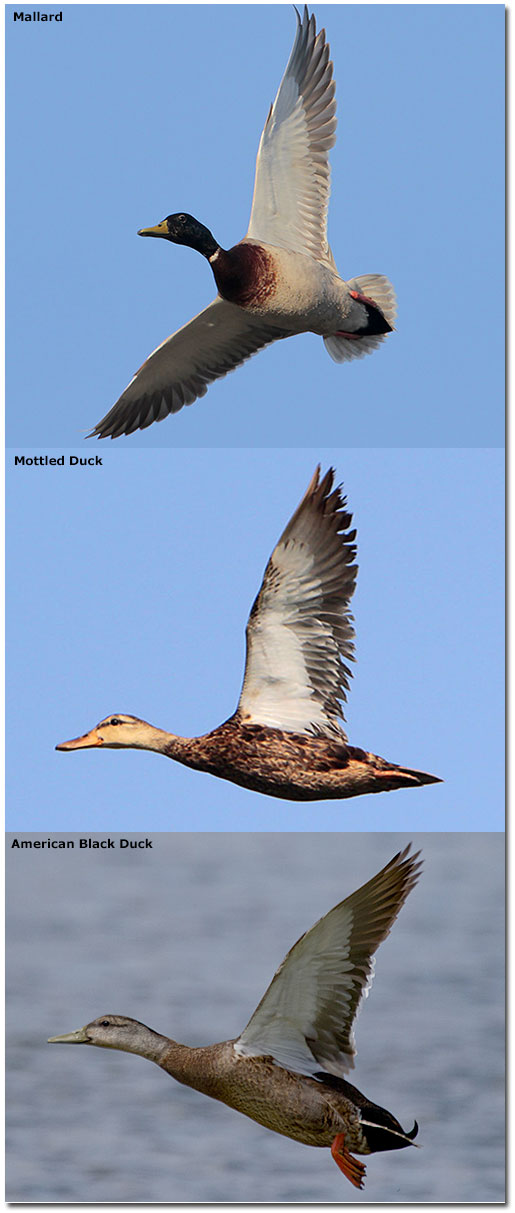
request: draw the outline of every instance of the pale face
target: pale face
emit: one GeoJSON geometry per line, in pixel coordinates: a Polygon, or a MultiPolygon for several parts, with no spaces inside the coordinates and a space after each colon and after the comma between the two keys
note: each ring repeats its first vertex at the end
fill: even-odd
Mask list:
{"type": "Polygon", "coordinates": [[[136,1052],[140,1050],[142,1041],[150,1031],[145,1025],[125,1016],[108,1014],[100,1017],[84,1027],[66,1035],[50,1038],[49,1043],[89,1044],[93,1046],[118,1049],[123,1051],[136,1052]]]}
{"type": "Polygon", "coordinates": [[[153,730],[152,726],[135,717],[121,714],[116,714],[106,718],[86,734],[57,745],[56,749],[62,751],[101,747],[116,748],[129,747],[144,748],[153,730]]]}

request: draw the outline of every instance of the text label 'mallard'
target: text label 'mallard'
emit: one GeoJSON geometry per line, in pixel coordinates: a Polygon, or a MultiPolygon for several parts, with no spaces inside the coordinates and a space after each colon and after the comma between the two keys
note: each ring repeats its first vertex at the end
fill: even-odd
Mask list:
{"type": "Polygon", "coordinates": [[[57,12],[50,13],[39,11],[34,11],[30,12],[23,10],[13,12],[13,21],[32,22],[62,22],[63,15],[62,10],[57,12]]]}

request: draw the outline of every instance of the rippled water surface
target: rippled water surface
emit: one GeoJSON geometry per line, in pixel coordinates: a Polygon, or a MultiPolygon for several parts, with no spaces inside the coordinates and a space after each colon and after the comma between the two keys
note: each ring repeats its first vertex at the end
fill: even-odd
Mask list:
{"type": "Polygon", "coordinates": [[[180,1085],[145,1059],[108,1050],[45,1044],[47,1036],[68,1032],[106,1012],[125,1013],[189,1044],[205,1044],[239,1035],[286,951],[313,922],[377,871],[409,838],[391,834],[153,835],[153,849],[144,852],[20,851],[8,849],[8,1089],[7,1200],[23,1202],[501,1202],[504,1195],[503,1008],[503,836],[492,834],[429,834],[412,836],[424,852],[425,868],[419,887],[411,894],[389,938],[378,951],[374,984],[357,1024],[358,1057],[351,1078],[373,1101],[385,1105],[408,1129],[416,1116],[422,1148],[374,1155],[367,1160],[366,1190],[357,1194],[336,1168],[327,1150],[309,1148],[271,1133],[232,1110],[180,1085]]]}

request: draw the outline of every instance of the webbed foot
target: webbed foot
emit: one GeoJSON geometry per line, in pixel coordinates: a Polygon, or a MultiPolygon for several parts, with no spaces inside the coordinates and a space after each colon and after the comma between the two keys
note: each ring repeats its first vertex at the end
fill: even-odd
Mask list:
{"type": "Polygon", "coordinates": [[[334,1160],[339,1168],[350,1182],[359,1189],[364,1189],[364,1179],[366,1172],[366,1166],[352,1156],[345,1146],[345,1135],[341,1133],[336,1135],[331,1146],[331,1153],[334,1160]]]}

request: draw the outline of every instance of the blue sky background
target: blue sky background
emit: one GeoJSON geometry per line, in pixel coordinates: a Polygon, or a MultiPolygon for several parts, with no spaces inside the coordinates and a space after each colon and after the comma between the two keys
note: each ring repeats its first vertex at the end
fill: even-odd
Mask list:
{"type": "MultiPolygon", "coordinates": [[[[259,135],[292,47],[296,20],[291,6],[65,5],[61,26],[13,22],[14,6],[7,6],[8,120],[7,270],[8,274],[8,442],[17,446],[75,446],[109,408],[152,348],[207,304],[214,294],[210,268],[194,251],[136,238],[137,228],[155,223],[173,210],[191,210],[228,247],[247,231],[259,135]]],[[[332,154],[333,183],[329,235],[343,277],[376,270],[390,275],[399,296],[398,332],[375,355],[348,366],[333,365],[318,337],[307,335],[276,345],[209,390],[207,397],[179,415],[117,444],[124,446],[340,446],[495,445],[503,441],[503,148],[504,7],[500,5],[319,5],[314,6],[318,23],[327,27],[335,66],[339,115],[338,142],[332,154]]]]}
{"type": "Polygon", "coordinates": [[[6,828],[58,830],[483,830],[503,828],[503,464],[500,450],[239,450],[154,451],[151,455],[108,447],[103,468],[13,468],[13,452],[8,457],[8,703],[9,809],[6,828]],[[318,459],[335,465],[345,485],[358,530],[359,577],[354,602],[358,655],[347,714],[349,740],[396,762],[440,775],[446,783],[421,789],[304,805],[267,798],[145,752],[91,751],[72,754],[55,753],[55,744],[84,732],[112,711],[129,712],[176,733],[194,735],[209,731],[233,712],[240,691],[244,659],[244,627],[270,552],[303,493],[318,459]]]}

